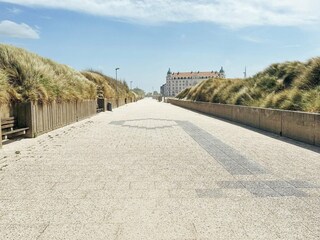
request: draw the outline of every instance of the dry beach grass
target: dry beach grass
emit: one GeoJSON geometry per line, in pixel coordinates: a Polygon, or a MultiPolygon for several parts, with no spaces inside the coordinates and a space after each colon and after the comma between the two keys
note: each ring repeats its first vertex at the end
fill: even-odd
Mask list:
{"type": "Polygon", "coordinates": [[[314,58],[305,63],[297,62],[288,62],[277,64],[273,64],[263,71],[247,79],[211,79],[202,82],[195,86],[182,91],[177,97],[181,99],[186,99],[216,103],[240,105],[261,107],[312,112],[320,112],[320,58],[314,58]]]}
{"type": "Polygon", "coordinates": [[[8,45],[0,44],[0,103],[4,104],[13,101],[23,101],[21,102],[36,101],[49,102],[54,100],[59,101],[70,101],[88,99],[95,99],[100,93],[104,98],[123,97],[130,97],[134,98],[135,96],[129,89],[125,82],[118,81],[99,72],[91,70],[80,73],[68,66],[60,64],[27,51],[23,49],[8,45]]]}

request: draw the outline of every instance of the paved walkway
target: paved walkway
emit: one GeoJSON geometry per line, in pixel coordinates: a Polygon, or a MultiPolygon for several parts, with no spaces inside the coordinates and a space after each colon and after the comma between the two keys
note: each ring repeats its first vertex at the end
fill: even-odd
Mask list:
{"type": "Polygon", "coordinates": [[[220,239],[320,239],[320,149],[292,141],[281,141],[276,136],[259,133],[249,129],[167,104],[147,99],[123,107],[107,113],[102,113],[92,118],[55,131],[35,139],[26,139],[6,145],[0,152],[0,239],[91,239],[95,240],[102,239],[220,239]]]}

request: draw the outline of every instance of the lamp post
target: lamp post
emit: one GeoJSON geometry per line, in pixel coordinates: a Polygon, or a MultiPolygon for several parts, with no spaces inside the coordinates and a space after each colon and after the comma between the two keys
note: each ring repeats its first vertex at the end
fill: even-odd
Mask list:
{"type": "Polygon", "coordinates": [[[118,66],[116,69],[115,67],[116,75],[116,97],[117,101],[116,99],[117,103],[117,107],[119,107],[119,101],[118,86],[118,80],[117,82],[118,76],[118,70],[120,69],[118,66]]]}
{"type": "Polygon", "coordinates": [[[116,74],[116,81],[117,79],[117,73],[120,68],[116,67],[118,68],[115,68],[116,74]]]}

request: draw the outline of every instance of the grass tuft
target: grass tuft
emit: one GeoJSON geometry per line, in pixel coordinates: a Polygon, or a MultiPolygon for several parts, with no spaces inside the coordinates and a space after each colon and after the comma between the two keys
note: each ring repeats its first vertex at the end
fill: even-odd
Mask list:
{"type": "Polygon", "coordinates": [[[102,72],[94,70],[93,70],[82,71],[82,75],[92,82],[97,86],[97,93],[98,97],[103,98],[128,98],[128,97],[136,99],[136,95],[134,92],[130,91],[128,86],[126,82],[113,79],[114,78],[104,75],[102,72]]]}
{"type": "Polygon", "coordinates": [[[300,111],[313,112],[320,113],[320,58],[314,58],[305,63],[299,62],[289,62],[273,64],[261,72],[248,79],[211,79],[201,82],[197,85],[187,89],[178,94],[177,98],[217,103],[241,105],[300,111]]]}
{"type": "Polygon", "coordinates": [[[39,101],[46,102],[56,100],[67,100],[92,99],[96,98],[96,86],[88,80],[80,73],[65,65],[59,64],[22,49],[7,45],[0,44],[0,84],[1,88],[0,93],[0,99],[1,103],[6,103],[10,101],[39,101]]]}

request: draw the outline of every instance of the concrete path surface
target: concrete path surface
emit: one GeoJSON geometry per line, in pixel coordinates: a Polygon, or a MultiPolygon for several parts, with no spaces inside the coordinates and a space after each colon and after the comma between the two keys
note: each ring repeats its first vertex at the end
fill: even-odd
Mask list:
{"type": "Polygon", "coordinates": [[[231,239],[320,239],[320,149],[289,140],[284,141],[274,135],[260,132],[164,103],[160,103],[150,99],[146,99],[96,116],[41,136],[35,139],[25,139],[5,145],[0,154],[0,239],[82,239],[129,239],[231,239]]]}

